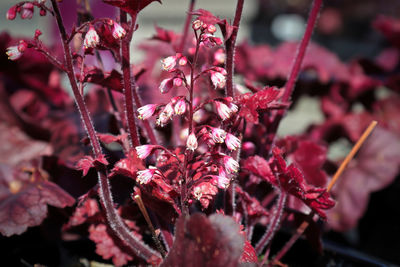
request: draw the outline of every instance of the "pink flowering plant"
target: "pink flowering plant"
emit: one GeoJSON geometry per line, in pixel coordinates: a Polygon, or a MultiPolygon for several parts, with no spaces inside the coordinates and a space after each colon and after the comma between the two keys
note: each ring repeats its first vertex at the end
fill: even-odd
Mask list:
{"type": "MultiPolygon", "coordinates": [[[[119,15],[108,18],[93,18],[89,4],[84,1],[78,7],[78,23],[68,32],[58,0],[36,0],[18,3],[8,10],[6,19],[30,19],[35,15],[55,17],[61,45],[49,48],[40,39],[41,31],[37,29],[31,40],[16,40],[4,32],[0,37],[2,55],[1,64],[10,67],[1,71],[1,140],[11,144],[1,148],[0,180],[0,233],[7,237],[23,234],[29,228],[51,222],[50,215],[62,214],[55,231],[61,240],[81,240],[87,237],[95,244],[95,253],[117,266],[127,265],[196,266],[282,265],[281,259],[304,232],[314,247],[320,249],[321,222],[325,223],[324,229],[343,231],[356,225],[367,205],[369,194],[391,183],[398,174],[400,122],[395,114],[399,109],[397,62],[385,65],[384,57],[399,56],[399,22],[382,17],[375,24],[394,44],[373,64],[382,77],[376,80],[358,61],[348,67],[333,54],[310,42],[311,37],[323,0],[313,0],[304,36],[299,44],[284,43],[273,52],[268,46],[249,47],[247,43],[236,45],[244,1],[238,0],[233,21],[222,19],[203,9],[194,10],[195,0],[190,1],[187,19],[181,34],[158,27],[152,40],[139,46],[146,56],[142,63],[131,63],[131,42],[139,28],[136,22],[141,10],[156,0],[102,0],[119,15]],[[327,89],[320,97],[325,121],[296,136],[277,137],[278,126],[293,102],[292,95],[300,73],[311,69],[317,72],[316,83],[327,89]],[[331,191],[341,171],[333,174],[339,163],[327,159],[327,148],[341,136],[353,143],[364,141],[375,125],[364,131],[373,120],[380,123],[359,156],[331,191]],[[271,244],[281,228],[291,229],[293,236],[284,246],[271,252],[271,244]],[[383,84],[393,92],[393,98],[380,99],[369,94],[383,84]],[[360,181],[364,179],[370,182],[364,192],[356,191],[349,180],[350,176],[360,181]],[[107,52],[112,55],[114,70],[105,72],[103,61],[107,52]],[[358,101],[364,101],[365,111],[356,114],[351,107],[358,101]],[[72,97],[67,94],[61,81],[65,76],[72,90],[72,97]],[[387,165],[378,164],[374,156],[377,152],[387,165]],[[349,196],[360,200],[356,204],[348,200],[349,196]],[[234,82],[235,75],[241,78],[242,84],[234,82]],[[323,57],[330,62],[329,66],[319,59],[323,57]]],[[[300,79],[296,88],[301,91],[305,83],[300,79]]]]}

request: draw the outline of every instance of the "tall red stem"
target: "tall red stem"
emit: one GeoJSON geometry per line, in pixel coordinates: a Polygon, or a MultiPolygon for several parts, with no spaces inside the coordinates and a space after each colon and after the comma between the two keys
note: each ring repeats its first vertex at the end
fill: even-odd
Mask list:
{"type": "Polygon", "coordinates": [[[227,72],[226,87],[226,95],[229,96],[233,97],[234,95],[233,85],[234,63],[234,59],[235,45],[239,28],[241,18],[243,9],[244,1],[245,0],[238,0],[237,3],[235,15],[233,25],[233,30],[232,34],[228,40],[227,39],[225,44],[226,50],[226,63],[225,67],[227,72]]]}
{"type": "Polygon", "coordinates": [[[191,24],[192,13],[195,5],[195,0],[190,0],[190,2],[189,6],[185,23],[183,30],[183,32],[181,42],[177,52],[183,53],[184,51],[186,40],[189,32],[189,28],[191,24]]]}
{"type": "MultiPolygon", "coordinates": [[[[125,225],[115,209],[113,203],[111,191],[107,176],[103,170],[98,170],[98,177],[100,201],[105,211],[107,218],[107,220],[113,231],[127,246],[139,256],[146,260],[148,260],[154,257],[160,258],[157,252],[156,252],[146,245],[132,236],[129,230],[125,225]]],[[[57,0],[51,0],[57,23],[62,40],[62,44],[64,51],[66,70],[66,72],[70,82],[75,100],[83,123],[91,144],[95,157],[99,157],[102,153],[102,150],[87,108],[84,102],[84,98],[80,93],[78,88],[72,63],[72,58],[70,48],[68,43],[68,39],[60,11],[58,5],[57,0]]]]}

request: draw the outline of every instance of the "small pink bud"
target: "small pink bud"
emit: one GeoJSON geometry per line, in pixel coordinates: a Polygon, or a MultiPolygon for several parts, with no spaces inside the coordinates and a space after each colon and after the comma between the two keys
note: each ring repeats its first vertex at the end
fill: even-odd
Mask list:
{"type": "Polygon", "coordinates": [[[174,86],[178,87],[182,85],[183,82],[181,78],[174,78],[173,81],[174,86]]]}
{"type": "Polygon", "coordinates": [[[85,36],[84,43],[84,45],[85,49],[92,48],[94,48],[99,44],[100,40],[100,39],[94,27],[92,26],[90,26],[88,31],[85,36]]]}
{"type": "Polygon", "coordinates": [[[41,17],[42,16],[46,16],[47,12],[45,9],[41,8],[39,13],[41,17]]]}
{"type": "Polygon", "coordinates": [[[214,65],[224,64],[226,59],[226,55],[223,49],[221,49],[221,48],[217,50],[214,54],[214,65]]]}
{"type": "Polygon", "coordinates": [[[19,51],[18,46],[10,46],[12,47],[8,47],[6,53],[8,57],[8,59],[13,61],[19,59],[22,55],[23,54],[19,51]]]}
{"type": "Polygon", "coordinates": [[[238,110],[238,106],[236,104],[232,103],[229,104],[229,109],[231,110],[231,114],[232,112],[233,114],[237,112],[238,110]]]}
{"type": "Polygon", "coordinates": [[[176,116],[177,115],[181,115],[185,113],[186,111],[186,103],[184,99],[182,97],[181,99],[177,101],[174,108],[176,116]]]}
{"type": "Polygon", "coordinates": [[[18,45],[18,49],[21,53],[25,52],[26,48],[27,50],[28,44],[26,41],[22,40],[20,40],[18,45]]]}
{"type": "Polygon", "coordinates": [[[161,59],[162,68],[167,71],[169,71],[173,69],[175,67],[176,63],[176,56],[171,56],[166,58],[162,60],[161,59]]]}
{"type": "Polygon", "coordinates": [[[138,114],[138,118],[144,120],[145,120],[151,117],[154,113],[157,107],[157,105],[155,104],[149,104],[141,107],[137,110],[138,114]]]}
{"type": "Polygon", "coordinates": [[[232,112],[230,108],[225,104],[219,101],[215,101],[214,103],[215,103],[217,111],[217,113],[222,120],[225,120],[230,118],[232,114],[232,112]]]}
{"type": "Polygon", "coordinates": [[[149,166],[149,169],[142,170],[137,172],[137,176],[136,181],[141,184],[147,184],[152,180],[154,176],[157,171],[157,170],[155,167],[149,166]]]}
{"type": "Polygon", "coordinates": [[[174,83],[174,79],[172,78],[168,78],[170,79],[164,79],[160,84],[159,89],[162,94],[165,94],[169,92],[172,87],[173,89],[174,83]]]}
{"type": "Polygon", "coordinates": [[[214,88],[224,88],[226,84],[226,78],[221,72],[211,71],[210,70],[211,76],[211,80],[214,86],[214,88]]]}
{"type": "Polygon", "coordinates": [[[6,16],[7,20],[14,20],[16,17],[17,10],[17,6],[13,6],[7,11],[6,16]]]}
{"type": "Polygon", "coordinates": [[[213,141],[216,143],[223,143],[226,137],[226,133],[223,129],[217,128],[212,128],[212,133],[211,131],[213,141]]]}
{"type": "Polygon", "coordinates": [[[34,5],[31,3],[25,3],[21,8],[20,15],[22,19],[31,19],[33,17],[34,5]]]}
{"type": "Polygon", "coordinates": [[[35,32],[34,38],[37,39],[41,34],[42,36],[42,32],[38,29],[36,29],[35,32]]]}
{"type": "Polygon", "coordinates": [[[224,167],[225,165],[225,170],[229,173],[234,173],[238,172],[239,168],[240,167],[238,162],[233,159],[232,157],[224,155],[226,156],[223,157],[224,167]]]}
{"type": "Polygon", "coordinates": [[[186,145],[188,149],[193,151],[197,149],[198,145],[197,139],[196,135],[192,132],[188,137],[187,140],[186,145]]]}
{"type": "Polygon", "coordinates": [[[241,143],[240,139],[233,135],[229,133],[226,135],[225,142],[229,150],[230,148],[231,152],[233,150],[235,150],[240,147],[241,143]]]}
{"type": "Polygon", "coordinates": [[[183,58],[182,56],[179,60],[179,65],[182,66],[186,65],[187,63],[187,58],[183,56],[183,58]]]}
{"type": "Polygon", "coordinates": [[[143,159],[147,158],[151,153],[154,148],[154,146],[152,145],[142,145],[135,147],[135,148],[138,158],[143,159]]]}
{"type": "Polygon", "coordinates": [[[230,179],[226,173],[223,168],[220,168],[219,171],[219,175],[217,177],[217,186],[222,189],[226,189],[229,185],[230,183],[230,179]]]}
{"type": "Polygon", "coordinates": [[[195,20],[194,22],[193,20],[192,27],[194,30],[198,30],[202,27],[203,23],[203,22],[199,20],[195,20]]]}
{"type": "Polygon", "coordinates": [[[126,34],[126,32],[124,28],[119,24],[115,22],[113,24],[113,29],[112,34],[115,39],[119,39],[123,38],[126,34]]]}
{"type": "Polygon", "coordinates": [[[213,69],[218,72],[219,72],[224,75],[226,76],[227,75],[227,71],[223,68],[221,67],[214,67],[213,69]]]}

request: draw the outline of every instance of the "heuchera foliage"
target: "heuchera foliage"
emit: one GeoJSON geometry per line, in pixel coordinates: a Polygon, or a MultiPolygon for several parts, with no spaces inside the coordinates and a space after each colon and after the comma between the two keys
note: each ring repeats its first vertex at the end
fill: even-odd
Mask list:
{"type": "MultiPolygon", "coordinates": [[[[398,173],[400,154],[399,139],[400,131],[398,85],[399,39],[399,20],[380,16],[373,24],[393,45],[375,59],[355,60],[349,63],[342,62],[336,55],[314,43],[308,44],[322,0],[314,0],[306,32],[300,46],[295,43],[284,43],[274,49],[266,45],[252,46],[245,42],[235,47],[244,0],[238,0],[234,20],[222,19],[203,9],[194,10],[195,0],[191,2],[182,35],[155,25],[155,35],[138,47],[146,54],[143,61],[132,65],[130,59],[130,43],[138,27],[136,20],[142,9],[156,1],[116,0],[102,0],[119,14],[109,18],[94,18],[84,0],[78,10],[78,21],[68,32],[63,20],[63,11],[57,0],[19,2],[8,10],[6,19],[13,20],[18,15],[25,20],[37,15],[54,17],[61,37],[58,48],[50,49],[40,39],[41,33],[38,29],[29,40],[18,40],[5,33],[0,34],[0,139],[3,143],[0,147],[0,233],[5,236],[22,234],[30,227],[40,225],[46,217],[48,205],[58,208],[74,207],[64,212],[70,217],[60,229],[64,238],[73,232],[76,239],[88,237],[96,244],[95,252],[105,260],[112,260],[114,265],[145,264],[168,266],[235,266],[246,263],[256,265],[261,255],[265,253],[264,262],[271,258],[268,246],[282,225],[290,227],[310,213],[323,220],[326,226],[342,232],[356,226],[367,205],[369,194],[390,184],[398,173]],[[321,107],[325,120],[308,128],[304,133],[295,136],[277,137],[279,123],[296,98],[291,99],[294,84],[301,71],[302,75],[296,85],[297,95],[306,94],[307,81],[313,78],[320,89],[321,107]],[[328,149],[336,140],[345,139],[354,144],[372,119],[381,124],[331,193],[326,190],[334,167],[341,161],[327,158],[328,149]],[[113,69],[107,73],[102,67],[107,53],[111,53],[113,69]],[[72,96],[67,94],[61,83],[63,77],[67,77],[72,89],[72,96]],[[390,97],[378,98],[377,90],[384,85],[390,97]],[[265,230],[262,236],[252,236],[255,225],[265,230]],[[357,103],[363,105],[363,111],[356,113],[353,108],[357,103]],[[233,75],[241,76],[240,83],[233,83],[233,75]],[[282,86],[289,73],[289,81],[282,86]]],[[[319,228],[314,236],[306,233],[313,243],[319,239],[319,228]]]]}

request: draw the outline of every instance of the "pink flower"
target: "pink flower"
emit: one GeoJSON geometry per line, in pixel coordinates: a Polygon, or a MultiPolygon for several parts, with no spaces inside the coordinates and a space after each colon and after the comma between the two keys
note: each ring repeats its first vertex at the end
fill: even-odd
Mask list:
{"type": "Polygon", "coordinates": [[[203,26],[203,22],[199,20],[195,20],[194,22],[193,20],[192,27],[194,30],[198,30],[203,26]]]}
{"type": "Polygon", "coordinates": [[[215,143],[223,143],[225,139],[226,135],[226,133],[223,129],[217,128],[213,128],[212,131],[212,138],[215,143]]]}
{"type": "Polygon", "coordinates": [[[176,102],[176,103],[174,107],[175,114],[177,115],[181,115],[185,113],[186,111],[186,103],[184,99],[182,98],[180,99],[176,102]]]}
{"type": "Polygon", "coordinates": [[[238,110],[238,106],[236,104],[230,103],[229,106],[230,111],[231,109],[231,113],[236,113],[238,110]]]}
{"type": "Polygon", "coordinates": [[[177,87],[181,86],[183,82],[181,78],[174,78],[173,81],[173,85],[177,87]]]}
{"type": "Polygon", "coordinates": [[[151,153],[154,148],[154,145],[143,145],[135,147],[135,148],[138,158],[143,159],[147,158],[151,153]]]}
{"type": "Polygon", "coordinates": [[[240,147],[241,144],[240,139],[233,135],[229,133],[226,136],[225,140],[226,146],[227,144],[228,149],[233,150],[235,150],[240,147]]]}
{"type": "Polygon", "coordinates": [[[170,79],[164,79],[160,84],[159,89],[162,94],[168,93],[170,90],[174,85],[174,79],[172,78],[168,78],[170,79]]]}
{"type": "Polygon", "coordinates": [[[31,3],[25,3],[21,8],[20,15],[22,19],[31,19],[33,16],[34,9],[34,5],[31,3]]]}
{"type": "Polygon", "coordinates": [[[166,58],[162,60],[161,59],[162,68],[167,71],[169,71],[173,69],[175,67],[177,58],[175,57],[177,56],[171,56],[166,58]]]}
{"type": "Polygon", "coordinates": [[[188,137],[187,140],[186,145],[188,149],[194,151],[196,148],[197,150],[198,144],[196,135],[192,132],[188,137]]]}
{"type": "Polygon", "coordinates": [[[138,118],[144,120],[145,120],[151,117],[154,113],[157,107],[157,105],[155,104],[149,104],[141,107],[137,110],[138,114],[138,118]]]}
{"type": "Polygon", "coordinates": [[[214,101],[214,102],[216,106],[218,116],[223,120],[229,119],[230,118],[232,114],[232,110],[225,104],[220,101],[214,101]]]}
{"type": "Polygon", "coordinates": [[[229,185],[230,183],[230,179],[226,173],[223,169],[224,168],[220,168],[219,173],[219,175],[217,177],[217,186],[222,189],[226,189],[229,185]]]}
{"type": "Polygon", "coordinates": [[[112,34],[115,39],[119,39],[123,38],[126,34],[126,32],[124,28],[119,24],[115,22],[113,24],[113,29],[112,34]]]}
{"type": "Polygon", "coordinates": [[[211,76],[210,76],[213,86],[214,84],[214,88],[224,88],[226,83],[226,79],[225,74],[224,76],[221,72],[211,71],[210,70],[211,76]]]}
{"type": "Polygon", "coordinates": [[[10,46],[12,47],[8,47],[6,53],[8,57],[9,60],[14,60],[12,61],[19,59],[22,55],[23,54],[19,51],[18,46],[10,46]]]}
{"type": "Polygon", "coordinates": [[[162,127],[166,124],[167,124],[170,119],[171,119],[174,112],[174,110],[172,106],[172,103],[168,103],[163,110],[158,118],[157,117],[156,124],[162,127]]]}
{"type": "Polygon", "coordinates": [[[151,166],[149,166],[149,169],[142,170],[137,172],[137,174],[136,181],[141,184],[148,184],[153,178],[156,172],[158,172],[158,171],[155,167],[151,166]]]}
{"type": "Polygon", "coordinates": [[[239,163],[232,158],[232,157],[226,155],[223,157],[223,161],[225,168],[225,170],[229,173],[234,173],[238,172],[239,168],[239,163]]]}
{"type": "Polygon", "coordinates": [[[94,27],[92,26],[90,26],[88,31],[85,36],[84,43],[84,45],[85,49],[92,48],[96,47],[99,43],[100,41],[100,39],[94,27]]]}

